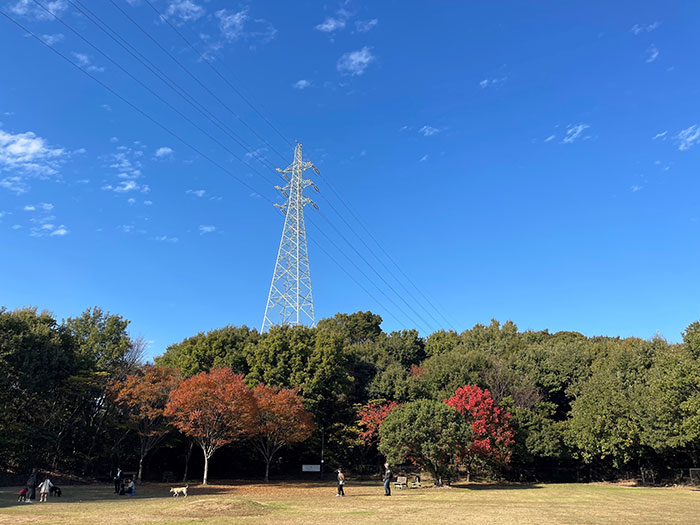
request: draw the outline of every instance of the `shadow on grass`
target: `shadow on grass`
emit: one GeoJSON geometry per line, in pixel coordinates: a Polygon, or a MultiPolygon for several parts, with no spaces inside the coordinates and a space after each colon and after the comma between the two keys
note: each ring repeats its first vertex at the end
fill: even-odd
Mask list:
{"type": "Polygon", "coordinates": [[[454,489],[483,491],[492,490],[526,490],[539,489],[543,488],[539,484],[531,483],[461,483],[453,485],[454,489]]]}

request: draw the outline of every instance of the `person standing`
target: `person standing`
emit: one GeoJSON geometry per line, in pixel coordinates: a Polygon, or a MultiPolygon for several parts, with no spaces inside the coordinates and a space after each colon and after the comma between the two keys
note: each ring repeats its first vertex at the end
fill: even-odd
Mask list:
{"type": "Polygon", "coordinates": [[[392,476],[392,472],[388,462],[384,464],[385,470],[383,480],[384,484],[385,496],[391,496],[391,487],[390,485],[392,476]]]}
{"type": "Polygon", "coordinates": [[[337,472],[337,492],[336,497],[343,497],[345,496],[344,491],[344,486],[345,478],[341,468],[339,468],[337,472]]]}
{"type": "Polygon", "coordinates": [[[39,485],[40,495],[40,502],[46,502],[47,500],[48,494],[50,489],[53,485],[49,478],[48,477],[39,485]]]}
{"type": "Polygon", "coordinates": [[[114,482],[115,494],[119,494],[120,492],[121,485],[122,479],[123,473],[122,475],[122,471],[118,466],[117,471],[117,472],[114,478],[114,482]]]}
{"type": "Polygon", "coordinates": [[[31,474],[26,484],[28,488],[28,498],[30,502],[35,499],[36,495],[36,491],[38,480],[38,474],[37,469],[33,469],[31,474]]]}

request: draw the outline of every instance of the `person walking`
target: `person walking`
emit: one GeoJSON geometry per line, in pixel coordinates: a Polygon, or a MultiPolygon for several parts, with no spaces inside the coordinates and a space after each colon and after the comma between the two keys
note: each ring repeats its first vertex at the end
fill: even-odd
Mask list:
{"type": "Polygon", "coordinates": [[[345,496],[344,489],[345,477],[343,473],[341,468],[339,468],[337,472],[337,492],[336,497],[343,497],[345,496]]]}
{"type": "Polygon", "coordinates": [[[53,484],[48,477],[39,485],[40,497],[40,502],[46,502],[47,500],[49,491],[53,484]]]}
{"type": "Polygon", "coordinates": [[[122,475],[122,471],[118,466],[117,471],[117,472],[114,478],[114,484],[115,494],[119,494],[120,492],[121,485],[123,474],[122,475]]]}
{"type": "Polygon", "coordinates": [[[391,496],[391,487],[390,485],[392,476],[392,472],[388,462],[384,464],[385,470],[383,481],[384,484],[385,496],[391,496]]]}

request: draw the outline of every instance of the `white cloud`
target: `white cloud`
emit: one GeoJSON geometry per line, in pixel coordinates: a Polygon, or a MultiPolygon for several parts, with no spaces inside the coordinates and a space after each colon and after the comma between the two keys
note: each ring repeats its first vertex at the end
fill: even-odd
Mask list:
{"type": "Polygon", "coordinates": [[[144,206],[145,205],[149,206],[153,204],[152,201],[148,200],[145,200],[144,202],[144,206]]]}
{"type": "Polygon", "coordinates": [[[653,137],[652,136],[652,140],[661,139],[661,140],[665,140],[668,132],[665,129],[665,131],[658,133],[653,137]]]}
{"type": "Polygon", "coordinates": [[[63,236],[69,233],[69,232],[65,227],[64,225],[60,225],[59,227],[53,230],[50,234],[50,236],[63,236]]]}
{"type": "Polygon", "coordinates": [[[25,211],[35,211],[36,209],[37,208],[33,205],[27,205],[22,209],[25,211]]]}
{"type": "Polygon", "coordinates": [[[338,17],[328,17],[321,23],[315,26],[315,30],[316,29],[323,32],[330,33],[340,29],[344,29],[346,25],[346,17],[340,16],[338,17]]]}
{"type": "Polygon", "coordinates": [[[186,191],[186,194],[189,194],[194,195],[200,198],[204,196],[206,192],[204,189],[196,190],[194,190],[190,189],[186,191]]]}
{"type": "Polygon", "coordinates": [[[311,82],[307,80],[303,79],[296,81],[296,83],[292,84],[292,87],[296,89],[302,90],[311,86],[311,82]]]}
{"type": "Polygon", "coordinates": [[[551,135],[544,139],[545,144],[546,143],[549,142],[555,139],[556,138],[555,135],[551,135]]]}
{"type": "Polygon", "coordinates": [[[421,133],[425,136],[432,136],[438,134],[441,130],[438,128],[433,127],[428,125],[425,125],[419,129],[419,133],[421,133]]]}
{"type": "MultiPolygon", "coordinates": [[[[266,20],[257,18],[251,18],[248,13],[248,7],[237,12],[232,12],[226,9],[217,10],[215,15],[219,20],[219,28],[223,37],[230,42],[241,40],[254,40],[266,43],[272,40],[275,36],[277,32],[276,28],[266,20]]],[[[214,44],[215,49],[221,46],[219,44],[214,44]]]]}
{"type": "Polygon", "coordinates": [[[41,37],[44,42],[48,45],[51,46],[64,40],[64,36],[61,32],[56,34],[43,34],[41,37]]]}
{"type": "Polygon", "coordinates": [[[424,162],[428,160],[428,155],[426,154],[422,156],[419,160],[420,162],[424,162]]]}
{"type": "Polygon", "coordinates": [[[358,75],[362,75],[366,69],[376,58],[371,52],[371,48],[366,46],[359,50],[347,53],[341,56],[337,63],[337,70],[342,74],[348,74],[352,76],[358,75]]]}
{"type": "Polygon", "coordinates": [[[490,86],[495,86],[504,82],[508,79],[505,75],[504,77],[494,78],[490,78],[492,79],[487,78],[479,82],[479,84],[482,89],[486,88],[490,86]]]}
{"type": "Polygon", "coordinates": [[[694,145],[700,143],[700,127],[697,125],[692,125],[685,129],[680,131],[675,137],[679,143],[679,150],[684,151],[690,149],[694,145]]]}
{"type": "Polygon", "coordinates": [[[642,188],[642,186],[634,185],[630,188],[632,192],[637,192],[641,190],[642,188]]]}
{"type": "Polygon", "coordinates": [[[48,212],[48,211],[52,211],[54,209],[54,205],[50,203],[40,203],[36,205],[25,205],[23,209],[25,211],[33,211],[42,210],[48,212]]]}
{"type": "Polygon", "coordinates": [[[580,123],[581,124],[567,126],[566,133],[565,137],[563,138],[562,143],[573,143],[581,134],[584,130],[590,127],[590,126],[586,124],[580,123]]]}
{"type": "Polygon", "coordinates": [[[204,8],[191,0],[174,0],[170,2],[166,11],[166,16],[177,18],[184,22],[193,21],[202,17],[205,13],[204,8]]]}
{"type": "Polygon", "coordinates": [[[648,55],[645,61],[647,63],[649,63],[653,62],[657,58],[659,54],[659,50],[652,44],[646,51],[648,55]]]}
{"type": "Polygon", "coordinates": [[[171,156],[174,152],[174,150],[169,147],[161,147],[156,150],[155,155],[157,158],[161,158],[171,156]]]}
{"type": "Polygon", "coordinates": [[[180,240],[176,237],[169,237],[165,235],[161,236],[159,236],[155,237],[155,240],[161,242],[177,243],[180,240]]]}
{"type": "Polygon", "coordinates": [[[19,0],[10,7],[10,11],[17,15],[30,17],[39,20],[52,20],[53,16],[47,12],[47,10],[58,16],[69,7],[66,0],[55,0],[43,2],[42,3],[46,9],[45,10],[40,7],[32,0],[19,0]]]}
{"type": "Polygon", "coordinates": [[[650,32],[654,30],[660,26],[660,22],[656,21],[650,24],[644,25],[635,24],[630,30],[634,35],[638,35],[643,32],[650,32]]]}
{"type": "Polygon", "coordinates": [[[127,201],[128,204],[130,205],[134,205],[136,203],[136,199],[132,198],[129,198],[127,201]]]}
{"type": "Polygon", "coordinates": [[[17,230],[22,228],[22,226],[18,224],[14,224],[11,228],[14,230],[17,230]]]}
{"type": "Polygon", "coordinates": [[[216,227],[211,225],[200,225],[199,227],[200,235],[202,235],[216,231],[216,227]]]}
{"type": "Polygon", "coordinates": [[[379,23],[377,18],[369,20],[363,21],[356,21],[355,24],[356,30],[359,32],[368,32],[379,23]]]}
{"type": "Polygon", "coordinates": [[[45,177],[56,174],[59,167],[68,154],[63,148],[51,148],[44,139],[31,132],[13,134],[0,129],[0,172],[15,172],[14,174],[0,178],[0,186],[16,193],[24,193],[28,188],[27,177],[45,177]]]}
{"type": "Polygon", "coordinates": [[[73,57],[75,58],[79,66],[89,72],[104,72],[104,67],[99,66],[95,66],[92,62],[92,58],[88,55],[83,53],[76,52],[72,52],[73,57]]]}

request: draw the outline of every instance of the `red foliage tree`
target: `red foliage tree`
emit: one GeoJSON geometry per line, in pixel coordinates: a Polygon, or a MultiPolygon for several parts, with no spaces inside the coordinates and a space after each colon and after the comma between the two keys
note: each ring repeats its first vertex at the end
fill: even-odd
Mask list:
{"type": "Polygon", "coordinates": [[[359,440],[368,447],[377,441],[379,436],[379,428],[388,415],[397,407],[401,405],[395,401],[383,402],[373,401],[362,407],[358,413],[358,426],[362,429],[358,436],[359,440]]]}
{"type": "Polygon", "coordinates": [[[479,459],[505,465],[510,461],[515,432],[509,425],[510,413],[506,412],[495,404],[488,389],[484,390],[475,385],[467,385],[457,389],[455,395],[445,400],[446,404],[454,408],[472,425],[472,442],[459,453],[467,468],[468,480],[475,463],[479,459]]]}
{"type": "Polygon", "coordinates": [[[128,375],[123,381],[112,383],[111,388],[117,403],[125,408],[132,423],[136,426],[140,441],[140,447],[139,466],[137,478],[141,482],[144,458],[156,446],[168,432],[167,420],[163,414],[171,392],[180,385],[181,379],[176,370],[162,367],[145,366],[140,374],[128,375]]]}
{"type": "Polygon", "coordinates": [[[292,443],[302,442],[310,436],[314,426],[311,414],[303,409],[303,400],[298,394],[298,389],[279,389],[262,384],[258,384],[253,390],[255,406],[253,422],[253,442],[263,457],[266,463],[265,474],[265,481],[269,480],[269,467],[275,455],[283,447],[292,443]]]}
{"type": "Polygon", "coordinates": [[[182,382],[179,388],[171,392],[170,399],[165,410],[165,414],[181,432],[195,441],[202,449],[205,461],[204,465],[203,484],[207,484],[208,468],[209,460],[217,449],[231,442],[238,437],[252,433],[252,428],[255,410],[255,403],[252,392],[246,385],[242,375],[236,375],[229,368],[213,369],[208,373],[203,372],[182,382]]]}

